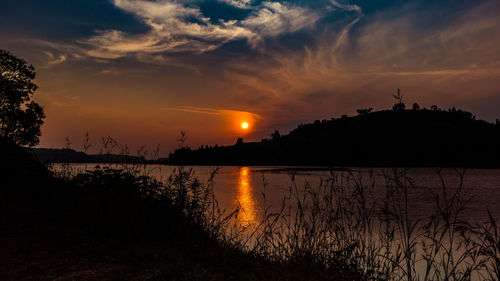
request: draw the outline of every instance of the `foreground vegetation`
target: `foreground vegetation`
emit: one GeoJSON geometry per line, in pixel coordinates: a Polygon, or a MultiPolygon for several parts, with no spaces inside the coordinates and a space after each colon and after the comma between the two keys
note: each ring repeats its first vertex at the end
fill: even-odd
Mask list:
{"type": "Polygon", "coordinates": [[[235,236],[228,235],[223,229],[230,217],[219,212],[209,183],[201,183],[193,176],[191,171],[180,167],[166,182],[159,182],[148,177],[136,174],[133,170],[99,169],[72,177],[56,177],[21,148],[11,145],[2,145],[2,162],[1,215],[1,261],[0,279],[5,280],[115,280],[327,280],[341,280],[346,276],[356,281],[363,276],[351,269],[327,269],[313,261],[281,261],[269,259],[259,253],[243,249],[235,236]]]}
{"type": "Polygon", "coordinates": [[[375,176],[355,173],[351,171],[335,171],[318,186],[298,186],[293,179],[279,209],[266,206],[261,224],[251,230],[239,230],[231,227],[238,210],[227,213],[220,211],[213,193],[214,181],[200,182],[189,168],[178,167],[170,177],[162,182],[140,174],[137,166],[114,166],[118,169],[99,168],[74,175],[64,172],[56,175],[19,147],[2,144],[3,183],[1,190],[1,261],[0,280],[159,280],[500,280],[500,240],[499,229],[492,214],[486,222],[468,222],[461,219],[469,199],[464,195],[463,184],[464,171],[457,171],[459,186],[448,186],[444,180],[440,189],[429,189],[436,207],[427,215],[415,213],[409,201],[415,188],[403,169],[385,173],[384,193],[375,190],[375,176]]]}

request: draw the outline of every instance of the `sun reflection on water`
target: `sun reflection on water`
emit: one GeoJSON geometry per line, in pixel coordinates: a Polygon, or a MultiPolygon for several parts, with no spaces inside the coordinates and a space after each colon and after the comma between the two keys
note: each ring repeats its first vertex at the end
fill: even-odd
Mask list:
{"type": "Polygon", "coordinates": [[[239,173],[239,177],[237,197],[237,201],[241,209],[237,217],[238,223],[242,228],[250,229],[250,230],[255,228],[257,224],[256,217],[256,202],[253,196],[253,192],[251,184],[250,173],[250,169],[247,167],[241,167],[239,173]]]}

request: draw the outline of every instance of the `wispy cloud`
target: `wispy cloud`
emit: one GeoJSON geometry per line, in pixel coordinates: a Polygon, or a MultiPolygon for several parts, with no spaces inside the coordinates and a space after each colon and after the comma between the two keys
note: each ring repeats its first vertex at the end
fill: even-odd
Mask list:
{"type": "Polygon", "coordinates": [[[319,16],[314,12],[305,8],[267,1],[255,6],[249,6],[252,1],[229,1],[232,5],[251,8],[253,12],[248,18],[241,20],[230,20],[226,21],[221,19],[216,23],[201,13],[200,9],[195,6],[187,6],[181,2],[164,0],[158,1],[132,0],[115,0],[114,5],[121,9],[134,14],[150,28],[148,32],[140,34],[131,34],[118,30],[109,30],[99,31],[97,35],[78,42],[90,47],[86,54],[93,57],[112,59],[122,57],[130,54],[145,53],[156,54],[165,53],[188,52],[202,53],[214,50],[226,43],[237,40],[246,40],[251,46],[256,47],[265,38],[293,32],[312,25],[318,20],[319,16]]]}
{"type": "Polygon", "coordinates": [[[293,7],[286,4],[282,4],[278,2],[263,2],[260,8],[251,16],[241,22],[242,26],[246,27],[249,29],[262,36],[277,36],[284,33],[294,32],[303,28],[312,26],[319,19],[319,15],[317,13],[301,7],[293,7]]]}
{"type": "Polygon", "coordinates": [[[249,9],[251,8],[252,0],[220,0],[218,1],[223,2],[235,7],[243,9],[249,9]]]}
{"type": "Polygon", "coordinates": [[[38,53],[39,55],[38,62],[42,67],[47,68],[64,63],[69,61],[81,59],[84,55],[84,50],[80,47],[70,43],[58,43],[35,39],[28,39],[30,40],[25,40],[25,44],[30,45],[38,49],[45,50],[38,53]]]}
{"type": "Polygon", "coordinates": [[[360,6],[353,4],[344,4],[337,2],[339,1],[334,0],[330,0],[331,5],[332,5],[337,8],[350,11],[355,11],[359,13],[362,13],[362,10],[360,6]]]}
{"type": "Polygon", "coordinates": [[[138,0],[115,0],[114,3],[117,7],[134,14],[149,27],[149,31],[142,34],[130,34],[117,30],[108,30],[99,32],[97,36],[79,41],[91,47],[87,54],[94,57],[111,58],[117,58],[132,53],[153,53],[196,52],[201,53],[216,49],[222,44],[229,41],[243,39],[249,39],[257,35],[233,22],[226,22],[222,21],[218,24],[211,23],[209,18],[204,17],[198,8],[187,7],[181,3],[172,1],[155,1],[157,2],[138,0]],[[189,21],[195,18],[198,22],[189,21]]]}
{"type": "Polygon", "coordinates": [[[223,114],[224,111],[219,109],[207,108],[200,107],[186,106],[180,106],[176,107],[167,107],[163,109],[165,110],[172,111],[180,111],[192,113],[206,114],[213,115],[219,115],[223,114]]]}
{"type": "Polygon", "coordinates": [[[67,56],[65,54],[61,54],[56,57],[53,53],[46,51],[47,52],[43,52],[49,57],[49,61],[47,63],[48,66],[59,64],[64,62],[67,60],[67,56]]]}
{"type": "Polygon", "coordinates": [[[184,112],[200,114],[217,115],[221,116],[234,115],[239,115],[243,114],[249,116],[251,116],[256,119],[260,119],[262,117],[258,114],[246,111],[237,110],[221,109],[209,108],[205,107],[183,106],[178,106],[176,107],[169,107],[163,108],[164,110],[171,111],[180,111],[184,112]]]}

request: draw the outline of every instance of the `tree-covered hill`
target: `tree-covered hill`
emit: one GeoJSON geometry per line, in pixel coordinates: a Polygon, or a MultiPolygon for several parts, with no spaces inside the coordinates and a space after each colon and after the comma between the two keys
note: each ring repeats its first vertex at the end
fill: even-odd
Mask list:
{"type": "Polygon", "coordinates": [[[368,110],[358,110],[359,115],[350,117],[345,116],[328,120],[316,121],[309,124],[302,124],[288,134],[280,136],[276,131],[270,139],[265,139],[260,142],[245,143],[241,141],[232,146],[218,147],[205,147],[195,150],[184,148],[175,151],[170,157],[171,163],[208,164],[213,165],[312,165],[365,166],[459,166],[482,167],[500,166],[500,125],[476,119],[471,113],[453,108],[445,112],[435,107],[431,110],[425,109],[397,109],[372,112],[368,110]]]}

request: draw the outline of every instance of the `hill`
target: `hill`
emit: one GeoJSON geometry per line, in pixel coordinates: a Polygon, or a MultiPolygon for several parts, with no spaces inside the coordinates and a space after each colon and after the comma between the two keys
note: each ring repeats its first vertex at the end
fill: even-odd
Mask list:
{"type": "Polygon", "coordinates": [[[386,110],[374,112],[360,110],[357,116],[334,118],[300,125],[288,134],[281,136],[276,131],[270,139],[265,139],[260,142],[245,143],[241,140],[233,146],[211,147],[204,147],[194,150],[187,148],[178,149],[170,155],[169,160],[172,164],[239,165],[316,165],[339,166],[453,166],[476,167],[500,167],[500,125],[476,119],[471,113],[453,108],[448,111],[444,111],[434,108],[434,110],[386,110]]]}
{"type": "Polygon", "coordinates": [[[40,162],[45,163],[142,163],[146,162],[144,157],[131,156],[127,155],[111,154],[91,154],[91,155],[71,149],[63,148],[65,149],[37,148],[29,148],[28,151],[37,157],[40,162]]]}

